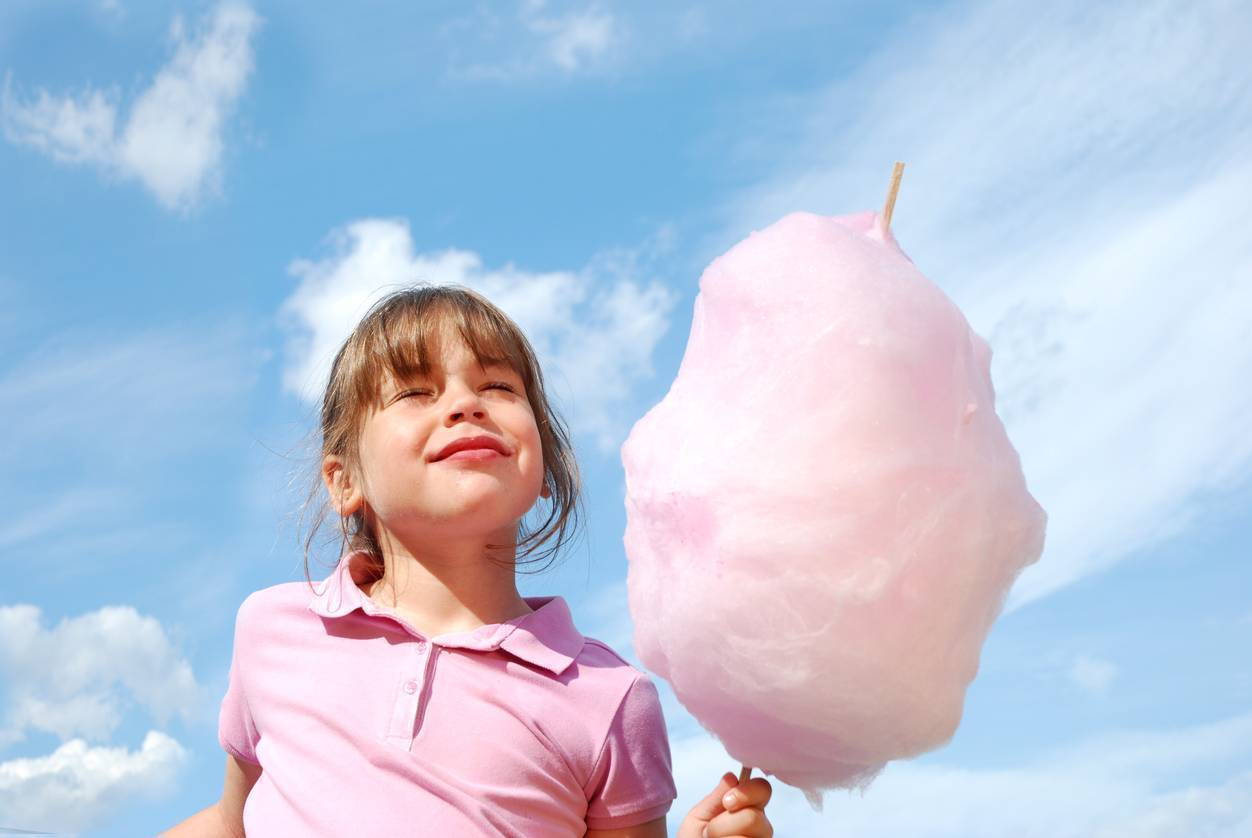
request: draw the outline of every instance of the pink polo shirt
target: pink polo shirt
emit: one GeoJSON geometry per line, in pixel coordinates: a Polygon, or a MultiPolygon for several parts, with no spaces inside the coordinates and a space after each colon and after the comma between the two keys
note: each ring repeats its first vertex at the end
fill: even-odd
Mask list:
{"type": "Polygon", "coordinates": [[[264,768],[243,809],[248,835],[403,835],[456,836],[582,836],[585,830],[633,826],[664,816],[676,796],[665,725],[655,685],[603,643],[579,634],[562,597],[526,598],[534,613],[472,631],[425,638],[392,610],[369,599],[352,579],[349,553],[314,593],[305,581],[281,584],[250,594],[238,610],[229,686],[220,710],[219,740],[225,751],[264,768]]]}

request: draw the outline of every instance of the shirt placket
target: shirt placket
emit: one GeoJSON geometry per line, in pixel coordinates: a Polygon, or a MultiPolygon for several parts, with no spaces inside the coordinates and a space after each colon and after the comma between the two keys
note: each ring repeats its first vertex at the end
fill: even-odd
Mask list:
{"type": "Polygon", "coordinates": [[[418,640],[412,644],[413,653],[408,667],[401,673],[392,714],[386,735],[387,742],[406,751],[411,748],[430,694],[430,683],[438,650],[437,646],[425,640],[418,640]]]}

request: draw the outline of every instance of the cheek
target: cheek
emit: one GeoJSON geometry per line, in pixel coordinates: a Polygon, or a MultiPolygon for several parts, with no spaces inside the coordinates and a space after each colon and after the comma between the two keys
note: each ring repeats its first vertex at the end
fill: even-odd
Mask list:
{"type": "Polygon", "coordinates": [[[541,437],[536,427],[531,434],[529,448],[531,455],[524,468],[526,474],[538,485],[542,483],[545,468],[541,437]]]}
{"type": "Polygon", "coordinates": [[[411,442],[395,428],[375,426],[361,436],[360,459],[367,495],[372,488],[376,492],[388,488],[400,476],[401,468],[405,461],[400,453],[411,449],[411,442]]]}

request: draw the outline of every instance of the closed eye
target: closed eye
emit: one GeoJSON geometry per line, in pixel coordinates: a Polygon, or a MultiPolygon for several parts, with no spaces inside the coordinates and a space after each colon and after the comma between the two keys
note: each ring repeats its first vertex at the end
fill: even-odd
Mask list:
{"type": "MultiPolygon", "coordinates": [[[[396,400],[400,400],[411,396],[432,394],[430,390],[421,388],[416,388],[403,391],[396,396],[396,400]]],[[[483,385],[488,389],[502,389],[515,394],[518,392],[513,386],[505,382],[497,381],[493,381],[483,385]]]]}

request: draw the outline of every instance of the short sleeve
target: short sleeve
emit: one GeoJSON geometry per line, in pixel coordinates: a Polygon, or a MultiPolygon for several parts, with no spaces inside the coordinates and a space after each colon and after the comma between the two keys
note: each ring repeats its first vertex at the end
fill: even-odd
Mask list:
{"type": "Polygon", "coordinates": [[[672,774],[671,753],[664,719],[656,687],[646,675],[640,674],[625,695],[614,717],[588,786],[587,826],[591,829],[617,829],[646,823],[666,815],[677,794],[672,774]]]}
{"type": "Polygon", "coordinates": [[[228,687],[220,708],[218,728],[219,743],[229,754],[258,765],[255,748],[259,738],[245,692],[244,662],[242,654],[247,648],[244,616],[248,600],[239,609],[236,616],[232,657],[228,687]]]}

